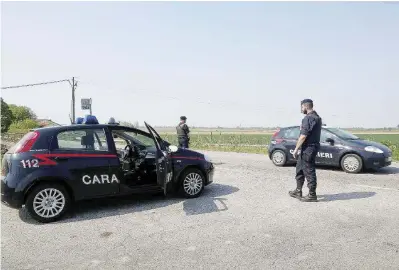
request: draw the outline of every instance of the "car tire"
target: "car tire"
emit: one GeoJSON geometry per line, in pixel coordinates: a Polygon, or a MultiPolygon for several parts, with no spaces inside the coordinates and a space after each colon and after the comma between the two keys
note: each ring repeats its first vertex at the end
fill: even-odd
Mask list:
{"type": "Polygon", "coordinates": [[[274,165],[279,166],[281,166],[280,167],[285,165],[287,160],[287,157],[284,151],[280,150],[276,150],[272,152],[271,159],[274,165]]]}
{"type": "Polygon", "coordinates": [[[200,196],[204,189],[205,185],[205,178],[203,174],[199,169],[193,168],[189,168],[182,173],[180,184],[180,194],[186,198],[195,198],[200,196]]]}
{"type": "Polygon", "coordinates": [[[363,168],[363,164],[362,160],[360,156],[356,154],[347,154],[341,159],[341,163],[340,164],[342,169],[347,173],[351,173],[355,174],[361,172],[363,168]]]}
{"type": "Polygon", "coordinates": [[[33,188],[29,193],[26,200],[25,205],[28,211],[32,218],[42,223],[46,223],[53,222],[61,218],[69,209],[71,202],[69,193],[63,185],[51,183],[47,183],[45,184],[41,184],[33,188]]]}

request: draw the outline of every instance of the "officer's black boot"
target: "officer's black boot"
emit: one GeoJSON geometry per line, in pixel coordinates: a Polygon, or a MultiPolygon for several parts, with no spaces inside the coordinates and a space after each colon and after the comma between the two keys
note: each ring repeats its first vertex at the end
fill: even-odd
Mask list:
{"type": "Polygon", "coordinates": [[[298,189],[292,190],[294,191],[289,191],[289,195],[292,197],[300,199],[302,196],[302,192],[301,190],[297,188],[298,189]]]}
{"type": "Polygon", "coordinates": [[[317,200],[317,196],[315,191],[314,190],[310,190],[308,195],[307,195],[304,197],[300,198],[301,201],[306,202],[316,202],[317,200]]]}

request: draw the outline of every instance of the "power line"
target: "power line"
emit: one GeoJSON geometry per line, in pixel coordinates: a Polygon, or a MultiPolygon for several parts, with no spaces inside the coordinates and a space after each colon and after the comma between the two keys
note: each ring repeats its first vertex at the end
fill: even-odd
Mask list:
{"type": "Polygon", "coordinates": [[[10,86],[0,88],[2,89],[10,89],[17,88],[28,87],[42,85],[53,84],[63,82],[70,82],[70,80],[66,79],[63,80],[53,81],[37,83],[31,84],[22,85],[10,86]]]}
{"type": "MultiPolygon", "coordinates": [[[[202,104],[210,106],[215,106],[228,109],[228,108],[235,109],[239,108],[248,107],[243,110],[259,111],[263,111],[270,108],[270,105],[266,104],[264,105],[258,104],[254,104],[242,103],[234,101],[225,101],[212,99],[207,101],[203,100],[199,97],[192,97],[193,103],[198,104],[202,104]]],[[[186,99],[180,97],[174,96],[170,96],[148,90],[144,90],[127,88],[121,88],[124,90],[129,90],[129,93],[142,93],[149,94],[152,96],[157,96],[162,98],[167,99],[178,101],[185,101],[186,99]]],[[[88,84],[100,88],[106,87],[111,89],[116,87],[114,86],[108,86],[103,83],[99,84],[86,80],[80,84],[88,84]]],[[[285,108],[281,108],[281,107],[273,112],[279,113],[290,112],[285,108]]],[[[296,109],[292,109],[292,113],[293,111],[296,109]]]]}
{"type": "Polygon", "coordinates": [[[74,123],[75,115],[75,91],[77,86],[77,82],[73,76],[72,81],[68,79],[67,79],[52,81],[43,82],[39,83],[30,84],[11,86],[3,87],[0,89],[12,89],[26,87],[30,87],[44,85],[59,83],[64,82],[68,82],[70,85],[72,89],[72,95],[71,108],[71,112],[70,119],[71,123],[74,123]]]}

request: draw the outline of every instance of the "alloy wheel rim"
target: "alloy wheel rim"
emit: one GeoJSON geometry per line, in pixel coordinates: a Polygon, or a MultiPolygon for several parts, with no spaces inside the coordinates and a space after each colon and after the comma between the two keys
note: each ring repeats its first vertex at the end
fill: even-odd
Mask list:
{"type": "Polygon", "coordinates": [[[34,198],[33,203],[33,208],[36,214],[43,218],[51,218],[56,216],[61,213],[65,206],[65,197],[62,192],[57,189],[53,188],[46,188],[38,193],[34,198]]]}
{"type": "Polygon", "coordinates": [[[359,168],[359,164],[360,165],[358,160],[354,157],[347,157],[344,161],[344,166],[346,170],[351,171],[355,171],[359,168]]]}
{"type": "Polygon", "coordinates": [[[276,164],[280,164],[282,163],[284,159],[284,155],[280,152],[275,152],[273,155],[273,160],[276,164]]]}
{"type": "Polygon", "coordinates": [[[183,187],[185,192],[190,195],[192,196],[198,194],[202,188],[203,184],[203,180],[201,176],[197,173],[189,173],[185,178],[183,182],[183,187]]]}

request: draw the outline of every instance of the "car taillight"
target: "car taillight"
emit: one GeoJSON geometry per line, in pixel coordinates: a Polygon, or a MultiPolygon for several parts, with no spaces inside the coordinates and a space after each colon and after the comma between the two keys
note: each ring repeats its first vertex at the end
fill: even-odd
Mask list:
{"type": "Polygon", "coordinates": [[[30,151],[32,147],[37,140],[39,136],[39,132],[35,131],[34,132],[30,132],[25,135],[20,141],[17,146],[14,153],[22,153],[30,151]]]}
{"type": "Polygon", "coordinates": [[[279,129],[272,135],[272,138],[278,137],[277,136],[280,131],[279,129]]]}

